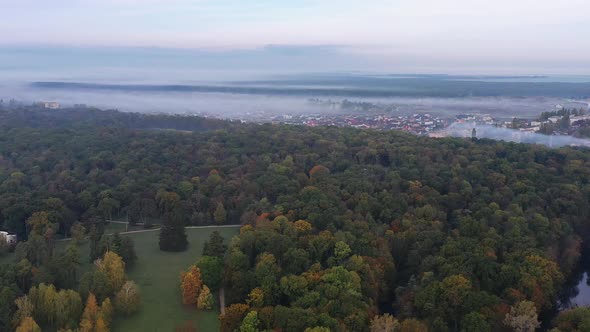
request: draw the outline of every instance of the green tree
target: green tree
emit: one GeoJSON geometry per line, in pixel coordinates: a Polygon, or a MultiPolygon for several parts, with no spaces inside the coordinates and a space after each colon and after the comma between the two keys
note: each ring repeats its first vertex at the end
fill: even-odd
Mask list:
{"type": "Polygon", "coordinates": [[[9,287],[0,287],[0,329],[5,330],[9,330],[11,323],[12,317],[15,311],[15,302],[17,295],[13,289],[9,287]]]}
{"type": "Polygon", "coordinates": [[[556,319],[554,320],[554,324],[559,332],[575,332],[590,331],[590,308],[586,307],[579,307],[560,312],[556,319]]]}
{"type": "Polygon", "coordinates": [[[213,290],[218,290],[221,284],[224,265],[223,261],[220,257],[210,256],[203,256],[197,261],[196,266],[200,269],[203,282],[213,290]]]}
{"type": "Polygon", "coordinates": [[[210,256],[219,257],[223,258],[228,247],[224,243],[224,239],[218,231],[213,231],[210,235],[209,240],[204,243],[203,256],[210,256]]]}
{"type": "Polygon", "coordinates": [[[257,332],[259,331],[258,326],[260,325],[260,321],[258,319],[258,315],[256,311],[250,311],[244,318],[240,326],[239,331],[242,332],[257,332]]]}
{"type": "Polygon", "coordinates": [[[82,243],[85,239],[86,233],[86,228],[80,223],[74,223],[70,229],[70,232],[73,242],[78,245],[82,243]]]}
{"type": "Polygon", "coordinates": [[[471,312],[463,317],[461,324],[461,332],[491,332],[492,328],[485,318],[485,316],[480,313],[476,312],[471,312]]]}
{"type": "Polygon", "coordinates": [[[350,256],[351,252],[352,252],[350,247],[345,242],[341,241],[335,243],[334,254],[339,263],[343,261],[350,256]]]}

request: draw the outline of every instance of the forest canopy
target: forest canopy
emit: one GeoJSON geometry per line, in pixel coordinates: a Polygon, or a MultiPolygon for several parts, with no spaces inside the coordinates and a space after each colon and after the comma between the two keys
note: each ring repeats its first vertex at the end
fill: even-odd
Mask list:
{"type": "Polygon", "coordinates": [[[90,229],[93,223],[123,215],[136,224],[160,219],[171,205],[184,225],[244,224],[238,236],[230,241],[225,261],[224,281],[228,308],[220,318],[222,331],[233,331],[246,323],[262,330],[280,328],[285,331],[321,330],[322,326],[333,331],[366,331],[384,325],[406,326],[406,330],[460,331],[495,331],[513,327],[514,322],[554,308],[559,291],[577,263],[589,232],[590,198],[590,153],[583,149],[546,147],[485,140],[433,139],[392,131],[377,131],[327,127],[319,128],[265,124],[239,124],[195,119],[195,129],[177,128],[177,123],[157,122],[158,116],[136,115],[138,126],[125,113],[113,112],[98,115],[102,120],[75,113],[84,120],[61,123],[57,114],[47,126],[35,119],[42,116],[38,110],[1,111],[0,152],[0,226],[26,240],[34,226],[25,222],[40,212],[58,233],[66,235],[77,220],[90,229]]]}

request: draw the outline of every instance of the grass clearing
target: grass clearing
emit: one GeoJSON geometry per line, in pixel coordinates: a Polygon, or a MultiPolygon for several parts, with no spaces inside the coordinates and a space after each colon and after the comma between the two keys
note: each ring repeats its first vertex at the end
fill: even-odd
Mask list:
{"type": "Polygon", "coordinates": [[[203,312],[197,311],[195,307],[187,307],[182,304],[179,286],[180,271],[184,270],[191,264],[195,263],[202,253],[203,244],[214,230],[218,230],[227,242],[238,233],[238,228],[210,228],[206,229],[186,229],[190,247],[185,252],[177,253],[160,252],[158,245],[158,231],[130,234],[134,241],[138,259],[135,266],[128,273],[128,278],[135,281],[139,285],[142,297],[142,308],[135,316],[115,320],[112,331],[174,331],[175,327],[180,325],[187,321],[192,321],[199,331],[218,331],[219,327],[218,320],[219,310],[216,297],[214,310],[203,312]]]}

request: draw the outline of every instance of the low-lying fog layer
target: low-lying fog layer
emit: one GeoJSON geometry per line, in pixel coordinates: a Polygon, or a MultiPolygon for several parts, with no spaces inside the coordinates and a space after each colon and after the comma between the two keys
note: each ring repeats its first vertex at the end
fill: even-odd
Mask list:
{"type": "MultiPolygon", "coordinates": [[[[519,118],[536,118],[542,112],[555,110],[555,106],[571,97],[586,100],[590,94],[590,78],[579,81],[547,78],[541,83],[526,77],[496,77],[499,82],[489,82],[495,77],[427,75],[315,74],[283,74],[261,71],[250,71],[240,67],[223,70],[215,68],[205,70],[186,66],[168,67],[148,66],[149,62],[132,67],[99,67],[73,61],[74,65],[59,62],[35,67],[29,63],[20,67],[0,67],[0,98],[7,100],[13,98],[23,102],[56,101],[65,106],[78,104],[138,112],[157,112],[206,115],[222,118],[263,121],[280,115],[378,112],[385,109],[401,114],[416,113],[431,113],[440,117],[450,117],[463,113],[489,114],[500,119],[519,118]],[[338,104],[344,100],[373,103],[383,106],[372,109],[341,109],[338,104]],[[311,98],[323,102],[309,102],[311,98]]],[[[52,59],[63,59],[55,55],[52,59]]]]}
{"type": "Polygon", "coordinates": [[[539,144],[545,145],[551,147],[572,146],[585,146],[590,147],[590,140],[577,138],[571,136],[559,135],[545,135],[541,134],[491,126],[470,124],[466,123],[454,123],[446,129],[447,135],[455,137],[471,137],[473,128],[475,128],[477,138],[486,138],[520,143],[539,144]]]}
{"type": "Polygon", "coordinates": [[[56,101],[64,105],[83,104],[105,108],[114,108],[122,111],[175,113],[184,114],[199,114],[225,118],[260,120],[268,120],[274,116],[289,114],[314,114],[332,112],[355,112],[350,110],[342,110],[337,107],[309,102],[310,97],[339,102],[345,99],[391,106],[401,114],[414,113],[431,113],[441,116],[452,116],[462,113],[475,113],[490,114],[495,117],[501,118],[524,117],[535,118],[542,112],[555,110],[555,105],[564,100],[559,98],[537,97],[518,98],[514,97],[475,97],[453,98],[427,97],[362,97],[348,96],[344,93],[337,96],[308,94],[303,95],[266,93],[204,92],[167,90],[107,89],[87,87],[80,88],[64,85],[47,87],[28,84],[13,85],[5,84],[0,88],[0,98],[7,100],[11,98],[27,102],[46,101],[56,101]]]}

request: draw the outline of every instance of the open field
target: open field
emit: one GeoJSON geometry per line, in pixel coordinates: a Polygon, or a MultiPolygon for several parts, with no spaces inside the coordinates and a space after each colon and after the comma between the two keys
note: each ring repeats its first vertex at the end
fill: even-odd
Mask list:
{"type": "MultiPolygon", "coordinates": [[[[113,322],[112,331],[139,332],[174,331],[174,328],[188,321],[192,321],[199,332],[218,331],[218,319],[219,311],[217,294],[214,294],[215,303],[213,311],[199,312],[193,307],[186,307],[181,302],[179,286],[179,274],[202,255],[203,244],[214,230],[218,230],[226,240],[226,244],[238,232],[239,228],[210,227],[212,228],[187,228],[189,247],[185,252],[177,253],[160,252],[158,245],[158,239],[159,231],[155,230],[128,234],[134,241],[138,259],[135,265],[128,272],[128,278],[135,281],[139,285],[142,298],[142,307],[138,313],[130,317],[117,319],[113,322]]],[[[92,268],[92,263],[88,260],[89,254],[88,241],[80,246],[80,254],[82,265],[80,269],[80,275],[92,268]]],[[[0,264],[13,262],[13,253],[0,258],[0,264]]],[[[57,245],[62,249],[66,247],[69,241],[60,241],[57,245]]]]}
{"type": "MultiPolygon", "coordinates": [[[[218,309],[206,312],[199,312],[194,308],[188,308],[181,304],[179,285],[179,275],[181,270],[186,269],[188,265],[195,262],[201,256],[203,245],[215,228],[208,229],[186,229],[190,245],[187,251],[180,253],[169,253],[160,251],[158,245],[158,231],[130,234],[135,242],[138,259],[136,266],[129,271],[128,278],[136,281],[140,287],[143,305],[141,311],[131,317],[114,321],[113,331],[173,331],[175,327],[187,321],[191,320],[195,322],[194,326],[200,331],[218,331],[218,309]]],[[[218,230],[228,242],[237,233],[239,228],[219,228],[218,230]]]]}

